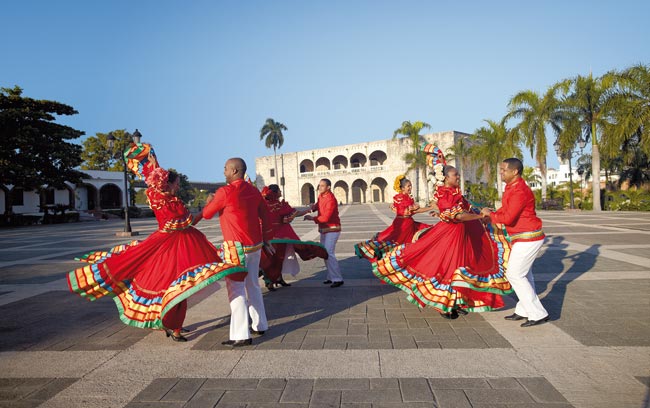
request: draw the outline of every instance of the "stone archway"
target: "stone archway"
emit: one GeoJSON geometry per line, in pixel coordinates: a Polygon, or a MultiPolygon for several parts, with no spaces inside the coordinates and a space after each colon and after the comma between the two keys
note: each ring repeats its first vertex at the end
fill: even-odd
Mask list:
{"type": "Polygon", "coordinates": [[[325,157],[321,157],[316,160],[316,166],[315,170],[318,171],[328,171],[331,169],[330,160],[325,157]]]}
{"type": "Polygon", "coordinates": [[[352,184],[351,190],[352,196],[352,203],[367,203],[366,196],[366,192],[368,187],[366,182],[361,179],[356,179],[352,184]]]}
{"type": "Polygon", "coordinates": [[[361,167],[365,167],[367,162],[367,159],[365,155],[361,153],[354,153],[350,158],[350,166],[352,169],[361,167]]]}
{"type": "Polygon", "coordinates": [[[114,184],[110,183],[102,186],[99,191],[100,206],[102,209],[106,209],[123,208],[123,193],[119,187],[114,184]]]}
{"type": "Polygon", "coordinates": [[[387,159],[387,154],[381,150],[377,150],[372,152],[369,156],[370,164],[370,166],[380,166],[384,165],[384,164],[387,159]]]}
{"type": "Polygon", "coordinates": [[[301,205],[308,205],[314,203],[315,203],[315,191],[314,186],[310,183],[305,183],[301,188],[301,205]]]}
{"type": "Polygon", "coordinates": [[[382,177],[378,177],[373,179],[371,183],[370,189],[372,200],[372,202],[386,202],[387,188],[388,184],[386,180],[382,177]]]}
{"type": "Polygon", "coordinates": [[[300,173],[310,173],[314,172],[314,164],[312,160],[306,159],[301,161],[299,168],[300,173]]]}
{"type": "Polygon", "coordinates": [[[344,181],[340,180],[335,183],[332,190],[336,198],[338,203],[348,204],[349,188],[348,184],[344,181]]]}

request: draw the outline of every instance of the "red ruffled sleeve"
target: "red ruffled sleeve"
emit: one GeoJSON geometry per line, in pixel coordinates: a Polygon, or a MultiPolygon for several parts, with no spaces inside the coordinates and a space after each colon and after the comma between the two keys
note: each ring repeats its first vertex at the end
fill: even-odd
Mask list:
{"type": "Polygon", "coordinates": [[[446,222],[457,222],[456,217],[457,215],[467,211],[468,207],[459,189],[446,187],[439,187],[434,195],[434,200],[437,200],[437,205],[440,211],[440,220],[446,222]]]}
{"type": "Polygon", "coordinates": [[[394,196],[393,201],[393,207],[397,215],[404,216],[411,215],[410,207],[414,204],[414,200],[409,196],[401,193],[394,196]]]}

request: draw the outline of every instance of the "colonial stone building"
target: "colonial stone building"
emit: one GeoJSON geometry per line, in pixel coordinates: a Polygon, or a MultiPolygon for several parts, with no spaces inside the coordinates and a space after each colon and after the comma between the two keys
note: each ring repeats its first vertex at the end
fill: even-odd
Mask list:
{"type": "MultiPolygon", "coordinates": [[[[332,181],[332,190],[339,202],[344,204],[382,202],[392,202],[394,178],[401,174],[405,174],[408,166],[403,159],[405,154],[412,151],[411,142],[406,138],[391,139],[302,151],[293,153],[277,154],[277,170],[279,174],[275,174],[275,160],[273,155],[256,158],[256,185],[260,188],[269,184],[277,184],[283,187],[283,194],[286,200],[293,205],[304,205],[315,202],[317,185],[320,179],[327,178],[332,181]]],[[[468,137],[470,134],[454,131],[448,131],[424,135],[425,141],[438,145],[446,155],[456,139],[468,137]]],[[[426,199],[427,180],[422,180],[422,172],[420,171],[419,190],[420,202],[426,199]]],[[[475,168],[465,168],[464,180],[476,183],[475,168]]],[[[413,193],[415,196],[415,171],[410,171],[407,175],[414,185],[413,193]]],[[[431,191],[433,177],[429,176],[428,186],[431,191]]],[[[448,160],[448,164],[455,165],[455,159],[448,160]]]]}

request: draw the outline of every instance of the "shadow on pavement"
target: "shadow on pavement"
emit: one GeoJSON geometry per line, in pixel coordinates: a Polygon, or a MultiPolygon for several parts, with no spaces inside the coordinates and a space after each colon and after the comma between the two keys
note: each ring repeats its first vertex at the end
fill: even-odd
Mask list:
{"type": "Polygon", "coordinates": [[[560,236],[554,236],[550,245],[553,249],[548,248],[545,252],[535,263],[534,271],[550,274],[554,277],[552,280],[545,279],[536,281],[536,288],[542,302],[549,313],[551,320],[556,320],[561,317],[567,291],[567,286],[586,272],[590,271],[594,266],[598,257],[600,244],[594,244],[585,251],[579,252],[569,257],[566,249],[569,245],[564,242],[564,237],[560,236]]]}

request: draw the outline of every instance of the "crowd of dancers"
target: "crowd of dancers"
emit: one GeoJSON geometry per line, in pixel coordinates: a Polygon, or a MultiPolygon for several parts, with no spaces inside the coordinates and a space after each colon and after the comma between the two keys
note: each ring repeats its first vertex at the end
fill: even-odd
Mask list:
{"type": "MultiPolygon", "coordinates": [[[[281,189],[273,183],[260,191],[247,180],[245,160],[231,157],[224,165],[225,186],[210,195],[202,212],[193,215],[178,197],[179,174],[161,168],[150,144],[134,143],[124,154],[129,169],[144,179],[147,185],[146,196],[158,222],[158,230],[144,240],[85,255],[78,259],[89,264],[68,273],[69,289],[90,301],[109,295],[115,301],[121,320],[126,324],[142,328],[161,330],[174,341],[187,341],[184,326],[188,297],[209,285],[225,279],[231,311],[229,339],[221,344],[238,347],[252,344],[252,336],[262,336],[269,327],[259,280],[261,275],[268,290],[275,291],[277,286],[290,286],[282,275],[296,276],[300,269],[297,256],[304,260],[323,258],[327,271],[325,283],[334,289],[345,284],[334,251],[342,229],[337,202],[328,179],[319,180],[317,202],[305,208],[292,208],[282,197],[281,189]],[[224,242],[217,249],[194,225],[218,214],[224,242]],[[302,241],[290,225],[299,216],[318,225],[320,242],[302,241]]],[[[370,261],[374,275],[382,281],[406,292],[408,300],[421,308],[434,307],[444,318],[455,319],[462,314],[487,311],[503,307],[502,295],[516,293],[518,300],[514,313],[504,318],[515,321],[523,320],[522,328],[548,322],[548,316],[535,291],[531,266],[544,241],[541,220],[536,216],[532,191],[521,177],[524,165],[517,159],[506,159],[499,168],[506,185],[502,207],[495,211],[473,208],[460,191],[458,170],[445,164],[444,156],[438,147],[427,145],[429,164],[434,170],[436,183],[431,206],[421,208],[411,197],[412,183],[403,176],[398,176],[393,184],[396,191],[391,208],[396,215],[392,224],[369,240],[355,245],[355,254],[370,261]],[[416,222],[412,215],[428,212],[440,221],[432,225],[416,222]]]]}

